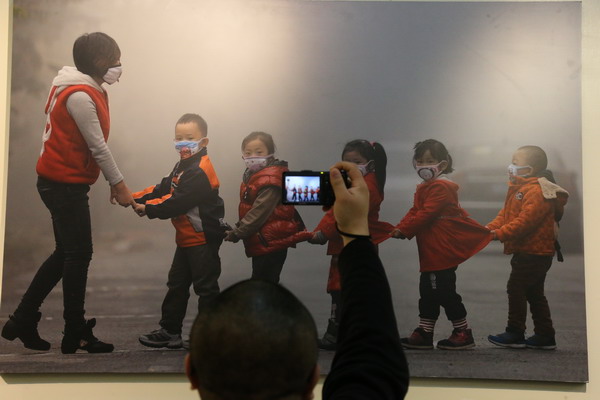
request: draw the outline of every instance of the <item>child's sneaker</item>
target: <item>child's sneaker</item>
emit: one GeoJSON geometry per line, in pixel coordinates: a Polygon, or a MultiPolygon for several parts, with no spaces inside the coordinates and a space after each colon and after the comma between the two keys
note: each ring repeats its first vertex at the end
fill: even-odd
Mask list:
{"type": "Polygon", "coordinates": [[[178,349],[183,347],[183,342],[180,334],[173,334],[169,333],[166,329],[162,328],[161,329],[155,330],[148,334],[143,335],[139,336],[139,342],[144,345],[150,347],[156,348],[160,348],[165,347],[171,349],[178,349]]]}
{"type": "Polygon", "coordinates": [[[523,333],[519,333],[511,332],[506,331],[506,332],[495,335],[489,335],[488,340],[492,343],[498,346],[510,348],[524,348],[526,347],[524,335],[523,333]]]}
{"type": "Polygon", "coordinates": [[[403,347],[407,349],[419,349],[424,350],[433,349],[433,332],[427,332],[418,326],[409,337],[401,338],[400,340],[403,347]]]}
{"type": "Polygon", "coordinates": [[[556,349],[556,343],[554,337],[549,337],[535,334],[525,340],[525,344],[527,348],[536,349],[548,350],[552,350],[556,349]]]}
{"type": "Polygon", "coordinates": [[[471,329],[467,329],[463,328],[461,329],[457,328],[453,330],[453,331],[450,337],[447,339],[442,340],[437,343],[437,348],[441,349],[452,350],[460,350],[467,349],[475,347],[474,339],[472,333],[471,329]]]}

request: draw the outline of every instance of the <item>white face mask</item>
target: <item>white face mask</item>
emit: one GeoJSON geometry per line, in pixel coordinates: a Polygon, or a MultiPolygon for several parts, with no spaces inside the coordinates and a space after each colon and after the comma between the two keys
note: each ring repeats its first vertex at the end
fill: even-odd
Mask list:
{"type": "Polygon", "coordinates": [[[180,154],[181,159],[186,159],[199,152],[203,147],[200,146],[200,142],[203,140],[197,141],[175,141],[174,143],[176,151],[180,154]]]}
{"type": "Polygon", "coordinates": [[[122,66],[116,66],[108,69],[106,73],[103,77],[103,79],[107,84],[111,85],[118,81],[122,73],[122,66]]]}
{"type": "Polygon", "coordinates": [[[358,169],[361,171],[362,176],[364,176],[370,172],[371,172],[372,168],[371,170],[372,161],[370,161],[365,164],[357,164],[358,169]]]}
{"type": "Polygon", "coordinates": [[[267,165],[269,160],[273,157],[273,155],[270,155],[266,156],[246,157],[242,157],[244,161],[246,166],[250,171],[255,172],[263,168],[267,165]]]}
{"type": "Polygon", "coordinates": [[[508,171],[510,176],[526,177],[529,176],[531,171],[533,170],[531,166],[528,165],[524,166],[517,166],[513,164],[508,165],[508,171]],[[530,171],[529,173],[525,174],[519,172],[524,169],[529,169],[530,171]]]}
{"type": "Polygon", "coordinates": [[[420,178],[426,181],[432,180],[436,178],[443,172],[440,168],[440,165],[445,161],[443,161],[435,165],[415,166],[416,171],[420,178]]]}

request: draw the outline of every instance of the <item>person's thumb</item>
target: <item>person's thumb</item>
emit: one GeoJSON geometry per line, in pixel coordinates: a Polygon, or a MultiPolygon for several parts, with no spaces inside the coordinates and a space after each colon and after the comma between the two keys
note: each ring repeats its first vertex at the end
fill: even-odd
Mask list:
{"type": "Polygon", "coordinates": [[[330,171],[330,182],[336,197],[339,198],[344,195],[347,191],[346,185],[339,169],[337,168],[332,168],[330,171]]]}

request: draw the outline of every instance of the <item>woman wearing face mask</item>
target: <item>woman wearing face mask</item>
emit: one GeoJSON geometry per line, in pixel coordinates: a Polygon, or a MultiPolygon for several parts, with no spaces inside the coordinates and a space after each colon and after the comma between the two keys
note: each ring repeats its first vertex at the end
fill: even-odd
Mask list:
{"type": "Polygon", "coordinates": [[[452,160],[445,146],[437,140],[430,139],[417,143],[414,148],[413,166],[423,182],[418,185],[414,198],[414,204],[392,233],[392,237],[404,239],[416,236],[420,262],[419,303],[419,325],[410,336],[401,339],[402,346],[411,349],[433,349],[433,331],[442,306],[453,327],[453,331],[450,337],[437,343],[438,348],[450,350],[468,349],[475,346],[472,333],[466,320],[467,313],[461,297],[456,291],[456,272],[458,265],[472,256],[488,244],[491,239],[491,232],[469,217],[466,211],[460,207],[457,192],[459,186],[445,176],[453,171],[452,160]]]}
{"type": "Polygon", "coordinates": [[[302,241],[309,239],[313,234],[307,232],[299,215],[292,205],[282,205],[282,173],[288,170],[287,162],[274,158],[275,147],[273,139],[270,134],[262,132],[252,132],[242,142],[242,157],[246,166],[240,190],[239,221],[234,229],[226,232],[225,241],[237,242],[242,239],[245,247],[246,255],[252,258],[252,279],[260,279],[278,283],[287,254],[287,249],[302,241]]]}
{"type": "Polygon", "coordinates": [[[76,40],[73,47],[73,56],[76,67],[64,66],[53,80],[45,110],[47,117],[43,137],[43,145],[36,169],[38,176],[37,187],[43,202],[51,213],[56,246],[51,256],[41,265],[19,305],[2,330],[2,336],[9,340],[20,339],[27,348],[44,351],[50,349],[50,343],[40,338],[37,327],[41,317],[39,310],[44,299],[62,278],[65,328],[61,346],[62,353],[73,353],[80,349],[93,353],[112,352],[113,345],[99,341],[92,332],[96,319],[86,320],[84,306],[88,268],[92,255],[92,243],[88,192],[101,171],[110,185],[110,201],[126,207],[133,203],[133,198],[107,146],[110,122],[107,93],[101,85],[115,83],[121,75],[120,50],[114,39],[103,33],[97,32],[83,35],[76,40]]]}
{"type": "MultiPolygon", "coordinates": [[[[362,173],[369,189],[369,211],[368,215],[369,229],[374,244],[378,244],[389,238],[393,226],[387,222],[379,221],[379,210],[384,197],[384,189],[386,178],[387,157],[384,148],[380,143],[360,139],[348,142],[342,152],[342,161],[354,162],[362,173]]],[[[336,228],[335,219],[331,208],[324,216],[316,228],[309,242],[315,244],[323,244],[328,242],[327,254],[331,256],[329,275],[327,286],[327,292],[332,296],[331,312],[327,329],[323,337],[319,341],[319,348],[326,350],[335,350],[337,346],[337,331],[342,307],[340,295],[340,277],[338,267],[338,257],[343,247],[343,242],[336,228]]]]}

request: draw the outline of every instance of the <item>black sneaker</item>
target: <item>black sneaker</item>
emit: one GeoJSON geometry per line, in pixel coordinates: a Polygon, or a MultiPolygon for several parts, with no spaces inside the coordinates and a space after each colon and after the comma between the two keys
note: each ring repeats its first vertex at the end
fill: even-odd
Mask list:
{"type": "Polygon", "coordinates": [[[488,338],[489,341],[494,344],[501,347],[512,348],[517,348],[521,349],[526,347],[525,341],[523,333],[517,333],[508,331],[495,335],[489,335],[488,338]]]}
{"type": "Polygon", "coordinates": [[[179,349],[183,347],[183,342],[180,334],[173,334],[169,333],[166,329],[162,328],[152,331],[151,333],[139,336],[139,342],[143,345],[149,347],[157,348],[161,348],[165,347],[171,349],[179,349]]]}
{"type": "Polygon", "coordinates": [[[463,329],[455,328],[449,338],[441,340],[436,344],[439,349],[452,350],[458,350],[469,349],[475,347],[475,344],[471,329],[463,329]]]}
{"type": "Polygon", "coordinates": [[[111,344],[102,342],[93,335],[92,329],[96,324],[96,318],[89,319],[84,325],[76,327],[70,327],[66,326],[61,345],[61,352],[64,354],[73,354],[79,349],[86,351],[89,353],[109,353],[114,350],[114,346],[111,344]]]}
{"type": "Polygon", "coordinates": [[[402,347],[408,349],[428,350],[433,349],[433,332],[426,332],[423,328],[417,327],[412,333],[409,337],[402,338],[400,339],[402,347]]]}
{"type": "Polygon", "coordinates": [[[1,336],[6,339],[12,341],[17,338],[23,343],[24,347],[34,350],[45,351],[49,350],[51,346],[50,343],[40,337],[37,328],[42,313],[37,313],[31,321],[25,321],[11,315],[1,331],[1,336]]]}
{"type": "Polygon", "coordinates": [[[535,349],[548,350],[552,350],[556,349],[556,345],[555,338],[553,337],[542,336],[537,334],[533,335],[525,340],[525,344],[527,348],[535,349]]]}

